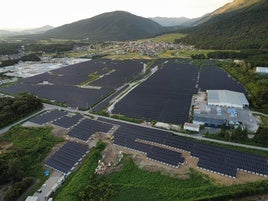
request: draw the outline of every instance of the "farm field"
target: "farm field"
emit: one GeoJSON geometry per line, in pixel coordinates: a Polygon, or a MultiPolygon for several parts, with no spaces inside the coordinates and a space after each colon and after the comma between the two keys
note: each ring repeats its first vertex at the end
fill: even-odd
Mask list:
{"type": "Polygon", "coordinates": [[[147,80],[141,84],[132,91],[123,99],[118,103],[115,106],[113,113],[135,118],[150,121],[157,120],[155,121],[166,122],[176,124],[181,124],[188,120],[192,95],[198,91],[195,87],[198,71],[198,67],[190,64],[179,64],[175,63],[175,60],[170,60],[147,80]]]}
{"type": "Polygon", "coordinates": [[[5,88],[0,89],[3,92],[11,94],[16,94],[20,92],[28,92],[37,95],[38,97],[62,103],[68,106],[75,107],[82,109],[86,109],[92,106],[110,94],[116,89],[132,79],[136,75],[141,72],[143,65],[142,61],[129,60],[121,61],[115,61],[104,59],[94,60],[73,65],[28,78],[22,80],[16,84],[5,88]]]}

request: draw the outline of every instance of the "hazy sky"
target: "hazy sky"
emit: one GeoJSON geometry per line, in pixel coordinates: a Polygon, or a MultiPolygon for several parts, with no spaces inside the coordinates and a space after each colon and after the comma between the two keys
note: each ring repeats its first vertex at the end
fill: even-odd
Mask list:
{"type": "Polygon", "coordinates": [[[63,24],[70,23],[82,19],[89,18],[102,13],[118,10],[124,10],[143,17],[154,17],[158,16],[165,17],[185,17],[192,18],[199,17],[207,13],[211,12],[229,2],[234,0],[1,0],[0,5],[1,5],[0,20],[0,29],[6,28],[39,27],[48,24],[54,26],[58,26],[63,24]]]}

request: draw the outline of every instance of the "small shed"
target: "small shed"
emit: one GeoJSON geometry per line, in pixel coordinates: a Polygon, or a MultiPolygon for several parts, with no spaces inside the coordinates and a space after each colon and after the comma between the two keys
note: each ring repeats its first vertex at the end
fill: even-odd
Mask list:
{"type": "Polygon", "coordinates": [[[200,125],[198,124],[185,122],[184,125],[183,129],[186,130],[198,132],[200,131],[200,125]]]}

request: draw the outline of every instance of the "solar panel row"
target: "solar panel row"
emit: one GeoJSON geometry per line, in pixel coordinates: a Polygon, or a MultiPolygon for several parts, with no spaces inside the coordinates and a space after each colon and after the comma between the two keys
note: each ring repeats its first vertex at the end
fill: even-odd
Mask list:
{"type": "MultiPolygon", "coordinates": [[[[200,142],[195,141],[178,136],[174,136],[171,132],[158,130],[145,127],[137,126],[119,122],[111,120],[107,120],[103,118],[99,118],[99,120],[120,125],[119,129],[114,133],[114,143],[123,146],[142,151],[148,153],[146,149],[142,143],[138,144],[134,141],[137,139],[140,139],[164,145],[183,150],[190,152],[193,157],[197,157],[199,159],[198,166],[202,168],[232,177],[235,177],[238,169],[256,174],[263,176],[268,176],[268,160],[264,157],[242,152],[220,147],[214,145],[210,145],[200,142]]],[[[160,154],[159,152],[156,153],[160,154]]]]}
{"type": "Polygon", "coordinates": [[[19,82],[11,86],[4,87],[0,89],[3,92],[11,94],[16,94],[23,91],[34,94],[40,97],[63,103],[71,107],[77,107],[82,109],[86,109],[93,105],[107,96],[118,87],[132,79],[135,75],[141,71],[143,65],[140,61],[132,60],[117,61],[105,59],[97,59],[72,65],[51,71],[51,73],[46,73],[23,79],[19,82]],[[97,86],[101,86],[101,89],[82,88],[77,85],[87,81],[89,75],[96,72],[100,75],[106,75],[90,84],[97,86]],[[52,84],[48,85],[42,84],[44,80],[52,84]]]}
{"type": "Polygon", "coordinates": [[[75,166],[84,156],[88,151],[88,148],[80,144],[73,142],[68,142],[61,148],[45,162],[46,165],[57,170],[66,174],[71,171],[71,169],[75,167],[75,166]]]}
{"type": "Polygon", "coordinates": [[[169,60],[169,62],[164,64],[164,67],[160,69],[148,79],[130,92],[126,97],[116,104],[113,113],[119,114],[123,114],[126,116],[141,119],[145,119],[148,121],[156,120],[162,122],[175,123],[173,124],[184,123],[188,118],[192,95],[198,92],[196,88],[195,89],[198,73],[198,67],[190,64],[177,64],[175,61],[169,60]]]}
{"type": "MultiPolygon", "coordinates": [[[[136,140],[137,136],[142,137],[139,135],[135,135],[136,131],[140,131],[139,130],[139,127],[137,127],[138,130],[135,130],[135,126],[130,126],[126,128],[122,127],[120,127],[116,132],[114,138],[114,144],[130,148],[131,149],[137,150],[147,154],[147,157],[176,167],[180,164],[184,162],[184,158],[181,157],[181,153],[170,150],[164,148],[138,142],[136,140]]],[[[142,129],[140,130],[142,133],[142,129]]],[[[143,139],[145,138],[141,138],[139,139],[143,139]]]]}
{"type": "Polygon", "coordinates": [[[68,113],[66,111],[58,110],[51,110],[53,111],[48,111],[44,113],[32,118],[33,119],[30,119],[31,122],[39,124],[44,124],[55,120],[61,117],[62,117],[68,113]]]}
{"type": "Polygon", "coordinates": [[[83,117],[81,114],[76,114],[76,115],[69,117],[71,116],[63,116],[62,118],[58,119],[52,123],[55,125],[68,129],[70,128],[79,122],[83,117]]]}
{"type": "Polygon", "coordinates": [[[106,98],[106,99],[95,106],[93,108],[93,112],[101,112],[105,107],[109,105],[110,101],[112,100],[122,92],[129,87],[129,84],[127,84],[121,88],[114,93],[110,96],[106,98]]]}
{"type": "Polygon", "coordinates": [[[106,133],[113,127],[111,124],[109,124],[102,122],[94,120],[88,119],[84,119],[69,132],[68,135],[77,138],[81,140],[86,141],[91,137],[91,135],[97,132],[101,132],[106,133]]]}

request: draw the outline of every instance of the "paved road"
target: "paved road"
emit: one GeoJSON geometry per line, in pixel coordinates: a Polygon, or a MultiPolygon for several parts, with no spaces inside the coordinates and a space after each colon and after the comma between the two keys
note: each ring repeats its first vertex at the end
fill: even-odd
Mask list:
{"type": "Polygon", "coordinates": [[[268,115],[260,112],[252,111],[253,114],[259,115],[263,116],[268,117],[268,115]]]}
{"type": "MultiPolygon", "coordinates": [[[[134,123],[120,120],[102,116],[90,113],[87,111],[82,111],[75,109],[71,108],[67,108],[53,105],[48,104],[44,104],[44,109],[35,114],[32,115],[7,127],[1,130],[0,129],[0,134],[7,131],[13,126],[25,121],[42,112],[45,110],[49,110],[58,109],[65,110],[71,112],[80,113],[80,114],[93,116],[95,118],[101,117],[106,119],[125,123],[130,124],[137,126],[144,127],[150,127],[148,128],[159,130],[166,131],[166,130],[159,128],[151,127],[134,123]]],[[[200,135],[192,135],[171,131],[176,135],[177,135],[195,139],[203,141],[207,141],[212,142],[229,145],[241,147],[254,149],[259,150],[268,151],[268,148],[255,146],[236,143],[224,141],[213,139],[206,138],[200,135]]]]}
{"type": "MultiPolygon", "coordinates": [[[[224,141],[214,139],[206,138],[201,135],[194,135],[186,134],[178,132],[173,131],[169,131],[176,135],[185,137],[192,138],[197,140],[213,142],[223,144],[229,145],[242,147],[247,148],[255,149],[259,150],[268,151],[268,148],[255,146],[242,144],[238,143],[236,143],[224,141]]],[[[122,121],[123,120],[114,119],[108,118],[110,117],[105,117],[97,115],[94,115],[100,117],[107,119],[111,119],[111,120],[121,122],[138,126],[143,127],[145,127],[157,130],[168,131],[160,128],[158,128],[152,127],[138,124],[130,122],[122,121]]]]}
{"type": "Polygon", "coordinates": [[[6,132],[12,128],[14,126],[22,123],[23,122],[28,121],[26,120],[30,119],[35,116],[45,111],[46,109],[47,108],[43,108],[42,110],[35,113],[27,117],[25,117],[25,118],[10,125],[0,130],[0,135],[6,132]]]}
{"type": "Polygon", "coordinates": [[[51,175],[50,176],[41,187],[37,192],[35,192],[33,196],[34,196],[38,197],[38,201],[46,201],[49,196],[56,189],[52,189],[55,188],[55,184],[59,184],[60,179],[64,176],[63,174],[57,171],[52,171],[51,175]]]}

